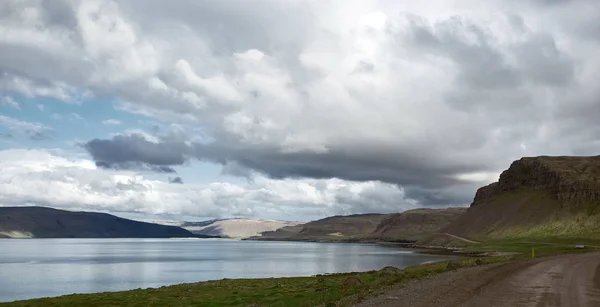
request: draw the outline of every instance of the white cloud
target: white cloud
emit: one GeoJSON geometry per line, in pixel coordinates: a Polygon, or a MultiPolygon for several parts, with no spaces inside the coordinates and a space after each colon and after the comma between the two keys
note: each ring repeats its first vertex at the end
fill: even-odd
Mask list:
{"type": "Polygon", "coordinates": [[[17,119],[2,115],[0,115],[0,125],[3,125],[16,134],[26,136],[33,140],[41,140],[48,139],[53,131],[52,129],[42,124],[33,122],[22,121],[17,119]]]}
{"type": "Polygon", "coordinates": [[[97,169],[93,161],[82,158],[64,156],[40,150],[11,149],[0,151],[0,206],[34,204],[63,208],[77,208],[87,210],[106,210],[120,212],[135,212],[149,214],[166,214],[196,216],[247,216],[251,217],[294,218],[320,217],[333,214],[348,214],[367,211],[392,212],[416,207],[416,203],[409,201],[401,202],[403,195],[401,191],[390,185],[373,182],[356,183],[336,179],[322,180],[273,180],[258,176],[253,182],[241,184],[218,182],[207,184],[172,184],[147,178],[143,174],[134,172],[116,172],[97,169]]]}
{"type": "Polygon", "coordinates": [[[75,103],[79,103],[80,99],[77,94],[75,88],[64,83],[59,82],[37,83],[25,78],[19,76],[11,75],[7,73],[0,74],[0,91],[15,93],[29,98],[42,97],[54,98],[64,102],[75,103]]]}
{"type": "Polygon", "coordinates": [[[108,120],[104,120],[101,122],[105,125],[121,125],[121,121],[114,119],[106,119],[108,120]]]}
{"type": "Polygon", "coordinates": [[[0,105],[2,105],[14,108],[20,110],[21,108],[20,104],[16,101],[10,96],[5,96],[3,97],[4,98],[0,97],[0,105]]]}
{"type": "MultiPolygon", "coordinates": [[[[530,1],[509,5],[504,1],[333,1],[171,2],[157,1],[57,1],[0,1],[0,92],[31,97],[49,97],[68,102],[79,102],[93,96],[115,98],[119,110],[150,116],[163,123],[178,123],[201,130],[224,151],[213,162],[229,165],[237,164],[278,178],[301,177],[353,179],[359,181],[381,180],[401,184],[397,190],[425,203],[467,205],[478,184],[483,184],[521,155],[595,154],[600,150],[598,112],[600,68],[599,11],[595,1],[530,1]],[[454,181],[467,181],[464,186],[454,181]]],[[[144,138],[158,142],[152,134],[144,138]]]]}

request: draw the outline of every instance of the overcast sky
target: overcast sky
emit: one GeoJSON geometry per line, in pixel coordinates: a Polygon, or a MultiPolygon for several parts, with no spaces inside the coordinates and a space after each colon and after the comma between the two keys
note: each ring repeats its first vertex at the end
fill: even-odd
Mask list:
{"type": "Polygon", "coordinates": [[[337,214],[396,212],[419,207],[468,206],[477,188],[493,181],[512,161],[527,155],[595,155],[600,154],[600,2],[595,0],[467,1],[232,0],[228,1],[177,0],[68,1],[2,0],[0,4],[0,206],[36,204],[60,208],[106,211],[118,214],[194,219],[232,216],[305,220],[337,214]]]}

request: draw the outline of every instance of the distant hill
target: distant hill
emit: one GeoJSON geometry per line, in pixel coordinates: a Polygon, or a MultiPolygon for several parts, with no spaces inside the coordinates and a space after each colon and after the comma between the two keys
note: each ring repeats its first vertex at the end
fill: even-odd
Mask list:
{"type": "Polygon", "coordinates": [[[260,233],[267,231],[273,231],[288,226],[293,226],[299,224],[298,222],[294,222],[275,220],[243,219],[244,218],[235,218],[231,219],[223,219],[200,222],[185,222],[180,226],[195,234],[213,236],[217,236],[227,238],[236,238],[241,239],[260,235],[260,233]]]}
{"type": "MultiPolygon", "coordinates": [[[[470,207],[465,214],[445,228],[443,232],[471,239],[535,237],[600,237],[600,156],[586,157],[572,157],[564,156],[556,157],[543,156],[539,157],[528,157],[515,161],[500,176],[498,181],[478,190],[470,207]]],[[[441,242],[443,238],[429,238],[428,242],[441,242]]]]}
{"type": "Polygon", "coordinates": [[[103,213],[70,211],[60,210],[44,207],[0,207],[0,237],[11,238],[158,238],[181,237],[199,237],[180,227],[162,225],[130,220],[103,213]]]}
{"type": "Polygon", "coordinates": [[[263,232],[261,236],[250,238],[258,240],[280,240],[303,241],[342,241],[355,240],[358,238],[370,233],[376,229],[380,222],[390,215],[383,214],[356,214],[358,215],[338,216],[333,216],[299,225],[284,227],[275,231],[267,232],[263,232]]]}
{"type": "Polygon", "coordinates": [[[335,240],[342,239],[349,239],[361,237],[374,231],[379,224],[390,215],[384,214],[356,214],[358,215],[338,216],[334,216],[304,224],[302,228],[297,235],[298,238],[312,240],[331,239],[335,240]]]}
{"type": "Polygon", "coordinates": [[[364,237],[376,241],[400,241],[404,242],[409,241],[417,241],[437,232],[457,219],[467,211],[467,208],[458,208],[430,209],[425,208],[421,209],[408,210],[397,214],[393,214],[381,221],[375,230],[364,237]]]}
{"type": "Polygon", "coordinates": [[[263,232],[261,236],[250,238],[254,240],[277,240],[300,241],[341,241],[356,240],[374,231],[382,220],[390,216],[389,214],[358,214],[354,215],[341,215],[333,216],[299,225],[284,227],[274,231],[263,232]]]}
{"type": "Polygon", "coordinates": [[[353,242],[375,242],[379,241],[392,242],[413,242],[421,239],[438,231],[456,219],[465,212],[467,208],[449,208],[445,209],[415,209],[396,214],[363,214],[344,216],[334,216],[300,225],[284,227],[274,231],[262,233],[262,236],[250,238],[254,240],[279,240],[302,241],[330,241],[353,242]]]}

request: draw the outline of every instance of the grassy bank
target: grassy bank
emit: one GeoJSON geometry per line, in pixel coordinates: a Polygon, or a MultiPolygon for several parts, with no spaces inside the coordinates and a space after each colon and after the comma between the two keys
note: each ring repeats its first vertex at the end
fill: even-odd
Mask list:
{"type": "Polygon", "coordinates": [[[519,253],[521,258],[541,257],[569,253],[577,253],[594,251],[599,249],[600,245],[600,241],[592,238],[564,237],[533,237],[529,238],[507,239],[490,239],[476,244],[472,244],[464,248],[463,251],[468,252],[498,252],[496,251],[506,252],[519,253]],[[583,248],[576,248],[576,245],[583,245],[583,248]]]}
{"type": "Polygon", "coordinates": [[[481,265],[510,260],[512,257],[487,257],[475,259],[470,258],[451,261],[450,266],[448,261],[415,266],[400,270],[391,269],[367,272],[324,275],[309,277],[254,279],[230,279],[178,285],[153,289],[142,289],[119,292],[68,295],[54,298],[38,299],[8,303],[0,303],[1,307],[30,306],[34,307],[65,306],[201,306],[308,306],[333,306],[343,298],[352,297],[343,301],[349,303],[358,301],[366,297],[380,293],[391,286],[399,285],[406,282],[449,271],[462,267],[481,265]]]}

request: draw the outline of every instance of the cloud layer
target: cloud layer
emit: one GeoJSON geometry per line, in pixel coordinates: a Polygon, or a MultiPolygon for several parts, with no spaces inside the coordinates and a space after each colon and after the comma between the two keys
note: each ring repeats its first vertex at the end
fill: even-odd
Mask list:
{"type": "Polygon", "coordinates": [[[15,134],[24,136],[32,140],[45,140],[51,138],[51,134],[54,133],[52,129],[42,124],[33,122],[22,121],[8,116],[0,115],[0,126],[4,126],[6,128],[11,132],[6,135],[11,135],[15,134]]]}
{"type": "MultiPolygon", "coordinates": [[[[119,110],[141,114],[182,128],[174,132],[164,131],[150,138],[138,133],[125,133],[110,137],[101,134],[83,145],[103,174],[112,170],[149,170],[167,173],[193,159],[222,165],[225,173],[242,177],[266,176],[269,183],[293,180],[338,181],[395,188],[398,203],[415,201],[421,205],[468,205],[477,187],[493,180],[510,162],[522,156],[566,154],[590,155],[600,153],[600,86],[600,38],[600,10],[596,1],[532,1],[516,4],[503,1],[464,1],[459,4],[442,1],[424,1],[417,3],[386,1],[255,1],[251,3],[195,1],[56,1],[4,1],[0,3],[0,91],[27,97],[49,97],[69,103],[81,103],[92,97],[106,97],[116,100],[119,110]]],[[[379,205],[383,211],[387,202],[382,200],[379,205]]],[[[356,203],[353,208],[367,209],[356,203]]]]}
{"type": "Polygon", "coordinates": [[[178,176],[172,179],[173,184],[147,178],[141,173],[126,171],[108,171],[96,168],[94,161],[76,157],[66,157],[59,154],[38,150],[15,150],[0,151],[0,202],[4,205],[21,205],[25,204],[48,205],[64,208],[122,212],[135,212],[149,215],[162,214],[204,217],[225,217],[238,216],[297,219],[315,218],[325,215],[358,213],[368,211],[394,212],[417,207],[416,202],[402,201],[404,194],[393,185],[371,182],[349,182],[337,179],[317,180],[312,179],[286,180],[273,180],[258,176],[251,182],[236,184],[225,182],[215,182],[208,184],[183,184],[178,176]]]}

